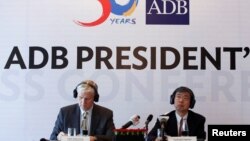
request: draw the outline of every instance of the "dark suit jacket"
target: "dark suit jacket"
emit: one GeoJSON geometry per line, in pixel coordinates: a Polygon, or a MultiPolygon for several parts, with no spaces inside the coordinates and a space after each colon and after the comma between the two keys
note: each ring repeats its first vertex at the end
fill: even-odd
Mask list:
{"type": "MultiPolygon", "coordinates": [[[[113,113],[111,110],[101,106],[94,104],[92,112],[90,132],[91,137],[92,136],[96,136],[98,141],[111,141],[113,138],[114,134],[113,133],[114,128],[115,130],[115,126],[113,120],[113,113]]],[[[62,131],[67,134],[67,130],[69,126],[70,127],[76,128],[76,133],[80,135],[80,115],[81,113],[80,108],[78,104],[73,104],[75,105],[71,105],[61,108],[59,113],[55,122],[55,125],[51,134],[50,139],[53,140],[57,140],[57,135],[62,131]]]]}
{"type": "MultiPolygon", "coordinates": [[[[199,139],[206,139],[205,124],[205,117],[201,115],[190,110],[189,109],[187,120],[189,131],[189,136],[196,136],[198,140],[199,139]]],[[[178,136],[177,121],[176,115],[175,114],[175,110],[167,114],[164,115],[169,116],[169,118],[165,126],[165,133],[170,136],[178,136]]],[[[157,129],[161,128],[160,124],[160,120],[159,122],[158,118],[154,126],[151,130],[148,135],[148,140],[150,141],[154,141],[157,136],[157,129]]]]}

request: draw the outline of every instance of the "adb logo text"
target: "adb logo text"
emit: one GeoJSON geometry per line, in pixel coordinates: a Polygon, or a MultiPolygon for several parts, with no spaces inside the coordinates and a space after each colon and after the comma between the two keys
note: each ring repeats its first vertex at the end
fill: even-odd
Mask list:
{"type": "Polygon", "coordinates": [[[189,0],[146,0],[146,24],[162,24],[181,25],[188,25],[189,23],[189,0]]]}
{"type": "MultiPolygon", "coordinates": [[[[129,2],[125,5],[120,5],[116,3],[116,0],[98,0],[101,5],[102,9],[102,13],[100,17],[95,20],[91,22],[78,21],[74,21],[79,25],[82,26],[85,26],[90,27],[99,25],[105,22],[108,18],[110,14],[111,13],[112,13],[119,16],[125,17],[129,16],[133,13],[137,6],[138,2],[138,0],[129,0],[129,2]]],[[[113,24],[134,24],[136,23],[135,19],[123,18],[112,18],[114,19],[110,19],[112,25],[113,24]]]]}

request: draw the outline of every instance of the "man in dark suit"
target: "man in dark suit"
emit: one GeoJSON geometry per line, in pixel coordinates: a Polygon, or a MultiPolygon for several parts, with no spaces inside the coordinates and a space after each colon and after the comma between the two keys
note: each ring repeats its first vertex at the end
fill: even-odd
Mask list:
{"type": "Polygon", "coordinates": [[[55,125],[51,134],[50,139],[53,140],[61,140],[61,136],[67,135],[68,128],[76,128],[76,135],[81,135],[85,134],[89,136],[91,141],[111,141],[114,135],[113,131],[115,127],[113,120],[113,112],[109,109],[93,103],[99,100],[98,88],[96,83],[91,80],[86,80],[77,85],[73,92],[75,98],[78,98],[78,104],[71,105],[61,108],[56,120],[55,125]],[[85,129],[83,134],[83,124],[85,129]]]}
{"type": "Polygon", "coordinates": [[[170,104],[174,104],[175,108],[176,109],[166,114],[161,115],[160,117],[166,117],[167,120],[159,120],[158,118],[154,126],[151,130],[148,135],[148,140],[151,141],[157,141],[161,139],[156,136],[159,134],[159,131],[164,134],[168,136],[183,136],[183,128],[186,123],[187,127],[186,125],[187,132],[184,134],[191,136],[196,136],[198,140],[205,140],[206,138],[205,125],[205,117],[201,115],[190,110],[190,108],[193,108],[195,104],[195,97],[191,89],[190,89],[186,87],[178,87],[173,93],[170,98],[170,104]]]}

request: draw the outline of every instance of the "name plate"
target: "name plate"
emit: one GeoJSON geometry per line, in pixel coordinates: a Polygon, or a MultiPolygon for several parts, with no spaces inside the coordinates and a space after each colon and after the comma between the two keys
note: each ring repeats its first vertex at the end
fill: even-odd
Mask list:
{"type": "Polygon", "coordinates": [[[90,137],[88,136],[62,136],[61,141],[90,141],[90,137]]]}
{"type": "Polygon", "coordinates": [[[168,136],[168,141],[197,141],[197,137],[195,136],[186,136],[176,137],[172,137],[168,136]]]}

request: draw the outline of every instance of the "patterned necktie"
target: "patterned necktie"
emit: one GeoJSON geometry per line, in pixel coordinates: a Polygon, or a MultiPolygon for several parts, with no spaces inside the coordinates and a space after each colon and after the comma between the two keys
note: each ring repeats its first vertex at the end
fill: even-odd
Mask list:
{"type": "Polygon", "coordinates": [[[183,118],[181,118],[180,123],[180,124],[178,132],[178,136],[182,136],[182,130],[183,122],[183,118]]]}
{"type": "Polygon", "coordinates": [[[82,133],[84,135],[88,135],[88,112],[86,112],[83,114],[82,125],[81,123],[82,133]]]}

